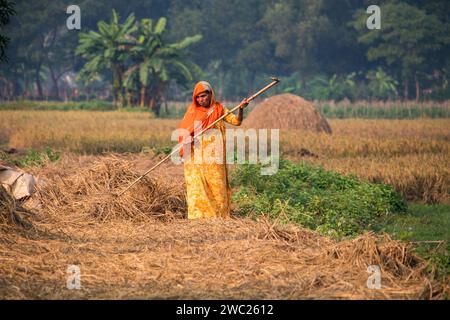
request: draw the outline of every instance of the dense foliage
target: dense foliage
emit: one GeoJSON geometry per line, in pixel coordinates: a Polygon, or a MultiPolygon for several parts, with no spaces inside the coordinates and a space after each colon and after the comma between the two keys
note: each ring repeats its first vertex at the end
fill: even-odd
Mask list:
{"type": "MultiPolygon", "coordinates": [[[[237,100],[267,81],[267,75],[276,75],[285,79],[276,90],[296,93],[311,99],[329,100],[394,99],[444,100],[450,97],[449,77],[450,65],[450,2],[443,0],[384,0],[377,3],[381,9],[381,30],[368,30],[366,21],[370,15],[365,11],[372,2],[365,0],[338,1],[332,0],[311,1],[307,0],[229,0],[225,1],[199,0],[104,1],[78,0],[81,11],[81,31],[68,31],[64,23],[68,16],[64,10],[72,2],[64,0],[43,0],[34,2],[17,0],[14,8],[17,13],[2,32],[10,41],[7,52],[9,64],[2,63],[0,73],[0,98],[22,97],[26,98],[87,99],[114,99],[142,105],[144,96],[153,96],[158,100],[161,93],[150,85],[152,59],[144,59],[151,47],[140,46],[142,50],[112,57],[120,61],[99,61],[98,81],[88,84],[79,82],[73,84],[75,77],[92,59],[86,56],[76,56],[76,49],[80,41],[86,41],[90,32],[102,33],[98,28],[99,20],[134,29],[136,25],[127,25],[131,13],[140,26],[136,32],[145,35],[150,18],[155,26],[162,16],[166,18],[167,30],[162,37],[163,43],[178,43],[195,35],[202,35],[202,40],[185,48],[191,59],[206,72],[201,77],[209,80],[216,88],[219,96],[237,100]],[[111,13],[114,8],[121,19],[112,22],[111,13]],[[121,59],[128,61],[122,71],[121,59]]],[[[166,99],[178,100],[188,96],[192,83],[201,76],[195,75],[192,80],[185,77],[174,85],[172,75],[162,81],[167,90],[163,93],[166,99]],[[187,85],[189,89],[183,89],[180,83],[187,85]]],[[[106,46],[103,51],[113,53],[106,46]]]]}
{"type": "Polygon", "coordinates": [[[260,165],[245,165],[239,166],[234,173],[232,183],[239,188],[234,195],[234,199],[238,204],[238,211],[245,215],[260,215],[265,214],[285,222],[290,221],[334,237],[353,236],[371,228],[379,217],[406,211],[406,204],[400,196],[391,186],[371,183],[322,169],[303,162],[297,164],[282,159],[278,173],[271,175],[260,175],[260,165]]]}

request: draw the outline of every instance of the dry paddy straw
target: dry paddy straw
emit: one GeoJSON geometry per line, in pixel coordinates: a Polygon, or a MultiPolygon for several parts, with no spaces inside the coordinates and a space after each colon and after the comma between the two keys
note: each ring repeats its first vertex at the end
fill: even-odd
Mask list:
{"type": "Polygon", "coordinates": [[[110,218],[137,219],[150,216],[154,217],[183,216],[186,205],[181,186],[164,184],[162,179],[151,179],[147,176],[131,190],[118,197],[118,193],[139,177],[139,173],[133,171],[133,163],[116,156],[111,156],[98,159],[86,166],[62,176],[59,172],[64,172],[53,167],[56,180],[44,181],[45,187],[41,188],[39,194],[40,204],[46,213],[58,215],[63,208],[66,214],[75,215],[82,212],[87,218],[92,217],[102,221],[110,218]]]}
{"type": "Polygon", "coordinates": [[[66,157],[60,164],[36,171],[45,182],[36,200],[27,204],[34,214],[24,217],[32,227],[27,228],[4,216],[21,209],[3,193],[1,200],[10,209],[1,211],[3,228],[0,240],[0,297],[4,299],[37,299],[112,298],[117,299],[140,298],[211,299],[312,299],[335,298],[341,299],[440,298],[446,288],[435,281],[425,262],[413,254],[409,245],[369,233],[355,239],[336,242],[310,231],[291,225],[282,225],[264,218],[256,221],[239,218],[189,221],[183,218],[185,211],[183,187],[178,178],[181,168],[168,165],[162,171],[170,169],[171,174],[150,177],[119,199],[108,196],[101,196],[131,182],[139,173],[132,170],[147,161],[137,156],[66,157]],[[381,267],[382,287],[379,291],[367,288],[368,265],[377,265],[381,267]],[[81,272],[81,290],[66,289],[68,265],[79,265],[81,272]]]}

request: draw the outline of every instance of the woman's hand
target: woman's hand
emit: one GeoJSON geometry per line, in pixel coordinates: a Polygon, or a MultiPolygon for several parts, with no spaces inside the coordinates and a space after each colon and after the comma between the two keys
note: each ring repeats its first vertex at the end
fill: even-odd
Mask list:
{"type": "Polygon", "coordinates": [[[249,102],[247,99],[248,98],[246,98],[242,100],[239,106],[240,106],[240,110],[241,110],[246,107],[248,106],[249,102]]]}

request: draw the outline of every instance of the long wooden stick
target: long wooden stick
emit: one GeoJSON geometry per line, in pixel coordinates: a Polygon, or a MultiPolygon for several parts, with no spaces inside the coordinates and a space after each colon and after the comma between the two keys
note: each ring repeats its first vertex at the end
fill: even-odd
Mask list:
{"type": "MultiPolygon", "coordinates": [[[[119,197],[128,190],[138,182],[144,177],[159,166],[168,159],[175,153],[180,150],[183,144],[178,144],[171,153],[161,160],[133,182],[125,189],[118,194],[119,197]]],[[[204,129],[195,135],[192,139],[191,143],[195,141],[195,139],[202,135],[206,131],[212,127],[218,122],[224,118],[229,114],[241,107],[241,103],[235,107],[227,112],[204,129]]],[[[272,82],[251,96],[251,97],[247,98],[247,102],[250,102],[263,93],[269,89],[277,84],[280,80],[277,78],[272,77],[272,82]]]]}

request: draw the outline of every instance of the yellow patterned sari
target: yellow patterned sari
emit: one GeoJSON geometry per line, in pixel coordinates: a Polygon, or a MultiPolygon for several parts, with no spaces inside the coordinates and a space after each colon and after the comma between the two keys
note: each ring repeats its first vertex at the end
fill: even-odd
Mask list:
{"type": "MultiPolygon", "coordinates": [[[[191,147],[191,157],[186,160],[184,164],[184,172],[187,190],[188,215],[188,219],[207,218],[217,217],[226,218],[230,217],[230,206],[231,190],[229,185],[226,160],[225,143],[225,125],[224,121],[232,125],[238,126],[242,123],[235,114],[230,113],[225,118],[214,125],[215,135],[210,130],[201,137],[196,145],[191,147]],[[222,154],[217,155],[213,145],[217,143],[216,139],[219,139],[222,146],[222,154]],[[216,161],[217,157],[223,161],[216,161]]],[[[225,113],[229,111],[225,108],[223,108],[225,113]]]]}

